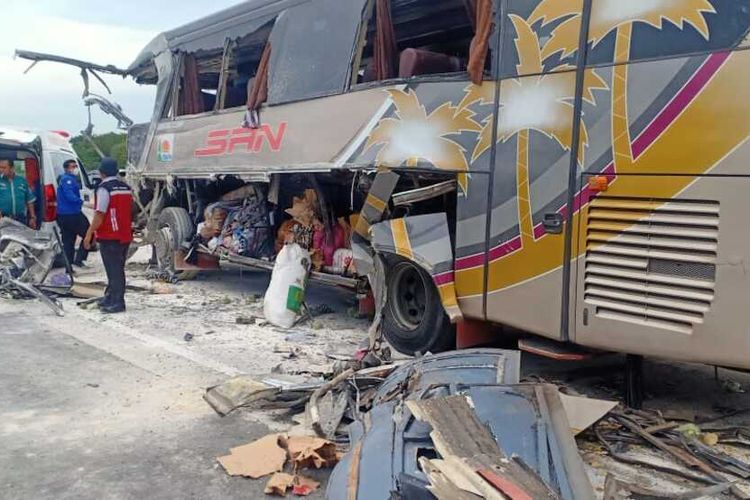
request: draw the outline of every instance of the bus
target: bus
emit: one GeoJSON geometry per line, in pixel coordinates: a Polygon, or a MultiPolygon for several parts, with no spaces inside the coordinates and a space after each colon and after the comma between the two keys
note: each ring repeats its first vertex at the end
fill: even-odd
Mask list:
{"type": "Polygon", "coordinates": [[[126,70],[137,82],[157,87],[152,121],[132,128],[131,171],[140,187],[147,238],[161,249],[161,265],[176,273],[217,267],[217,259],[266,266],[270,256],[215,251],[194,241],[195,225],[204,221],[206,207],[240,186],[264,199],[271,239],[281,225],[312,207],[324,228],[347,222],[353,264],[347,273],[323,264],[316,275],[324,281],[373,289],[380,330],[397,350],[409,354],[441,351],[455,344],[455,323],[474,321],[507,326],[555,341],[596,349],[738,368],[750,368],[750,335],[745,308],[750,304],[750,239],[747,234],[750,137],[750,1],[711,0],[673,2],[590,0],[252,0],[157,36],[126,70]]]}

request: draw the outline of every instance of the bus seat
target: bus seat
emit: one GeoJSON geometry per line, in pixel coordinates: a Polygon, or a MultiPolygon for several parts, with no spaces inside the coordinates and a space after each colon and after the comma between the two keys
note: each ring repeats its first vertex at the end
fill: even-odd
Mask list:
{"type": "Polygon", "coordinates": [[[408,78],[423,75],[460,72],[464,70],[465,66],[463,62],[460,58],[420,49],[410,48],[403,50],[400,57],[399,72],[399,78],[408,78]]]}

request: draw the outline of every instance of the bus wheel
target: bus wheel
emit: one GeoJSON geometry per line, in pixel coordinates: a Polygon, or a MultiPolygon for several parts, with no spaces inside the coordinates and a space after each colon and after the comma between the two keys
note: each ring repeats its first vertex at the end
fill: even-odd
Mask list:
{"type": "Polygon", "coordinates": [[[187,271],[179,271],[175,270],[174,252],[180,248],[183,242],[190,240],[194,232],[194,225],[186,210],[178,207],[170,207],[163,209],[159,217],[159,229],[154,238],[154,246],[157,265],[159,273],[165,273],[181,281],[193,279],[197,276],[198,272],[193,270],[187,271]]]}
{"type": "Polygon", "coordinates": [[[445,312],[437,290],[430,276],[420,267],[414,263],[406,260],[399,260],[391,265],[387,277],[387,297],[382,326],[385,337],[394,348],[401,353],[409,355],[428,352],[437,353],[455,348],[455,331],[445,312]]]}

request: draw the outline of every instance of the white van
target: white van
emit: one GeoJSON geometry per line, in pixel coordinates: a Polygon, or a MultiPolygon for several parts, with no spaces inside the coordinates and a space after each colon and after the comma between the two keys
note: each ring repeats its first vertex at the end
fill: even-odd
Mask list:
{"type": "Polygon", "coordinates": [[[0,126],[0,158],[13,160],[16,170],[16,174],[25,177],[37,198],[36,210],[41,230],[51,232],[56,220],[57,212],[57,191],[58,179],[63,173],[63,163],[71,159],[76,161],[79,165],[81,192],[84,202],[84,209],[93,207],[93,185],[83,165],[70,144],[70,134],[63,131],[44,131],[4,127],[0,126]]]}

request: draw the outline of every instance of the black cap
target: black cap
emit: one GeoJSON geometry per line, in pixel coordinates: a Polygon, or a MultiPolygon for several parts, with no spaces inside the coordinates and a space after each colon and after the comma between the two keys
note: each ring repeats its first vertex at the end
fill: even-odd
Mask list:
{"type": "Polygon", "coordinates": [[[101,161],[99,166],[99,170],[103,175],[107,177],[111,177],[116,176],[119,172],[117,161],[115,159],[108,157],[104,157],[101,161]]]}

